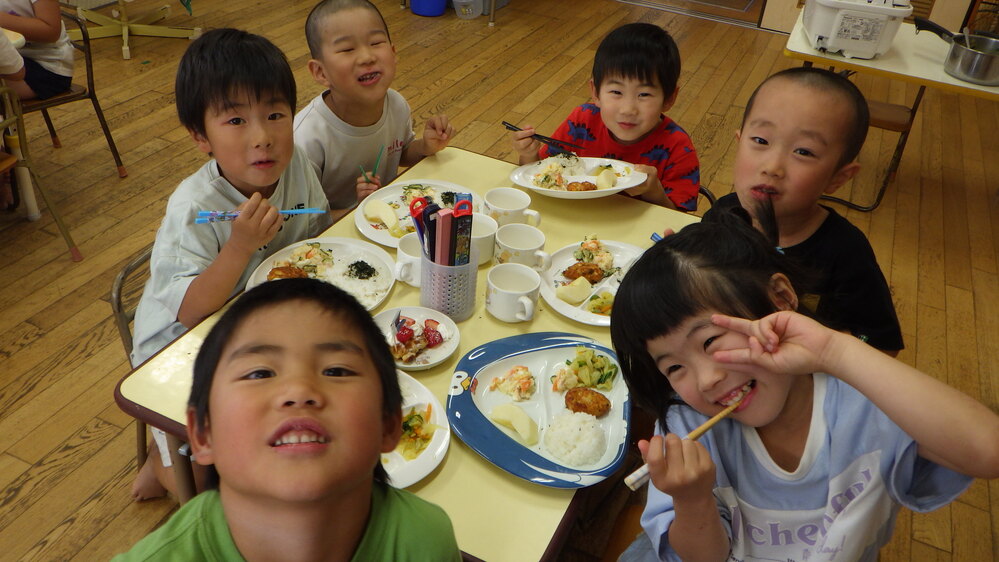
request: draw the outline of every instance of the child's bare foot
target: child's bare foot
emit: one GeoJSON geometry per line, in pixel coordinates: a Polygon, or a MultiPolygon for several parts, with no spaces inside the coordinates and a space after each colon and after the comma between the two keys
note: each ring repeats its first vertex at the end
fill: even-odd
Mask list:
{"type": "Polygon", "coordinates": [[[155,464],[158,464],[158,454],[154,449],[140,470],[132,487],[132,496],[135,501],[142,501],[162,497],[167,494],[167,490],[160,482],[157,476],[155,464]]]}

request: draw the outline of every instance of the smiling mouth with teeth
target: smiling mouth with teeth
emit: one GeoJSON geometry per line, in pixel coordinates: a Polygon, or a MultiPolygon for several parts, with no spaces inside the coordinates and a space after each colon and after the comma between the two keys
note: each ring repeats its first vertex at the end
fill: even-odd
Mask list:
{"type": "Polygon", "coordinates": [[[329,442],[329,438],[324,437],[311,432],[296,432],[298,431],[286,433],[270,445],[272,446],[293,445],[303,443],[315,443],[324,444],[329,442]]]}
{"type": "Polygon", "coordinates": [[[738,403],[755,387],[756,381],[754,380],[750,380],[741,388],[731,393],[723,399],[718,402],[726,407],[738,403]]]}
{"type": "Polygon", "coordinates": [[[372,72],[360,76],[357,81],[363,82],[367,82],[372,80],[376,78],[380,75],[380,72],[372,72]]]}

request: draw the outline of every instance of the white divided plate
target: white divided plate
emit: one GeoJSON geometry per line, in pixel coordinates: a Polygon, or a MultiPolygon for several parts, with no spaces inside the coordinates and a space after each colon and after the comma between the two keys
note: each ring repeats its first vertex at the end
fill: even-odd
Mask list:
{"type": "Polygon", "coordinates": [[[452,379],[447,402],[447,415],[455,434],[483,457],[507,472],[535,483],[556,488],[578,488],[593,485],[615,472],[621,465],[627,448],[630,418],[630,397],[614,352],[584,336],[557,332],[542,332],[509,337],[487,343],[472,350],[459,361],[452,379]],[[592,348],[599,354],[607,356],[618,368],[611,391],[600,391],[612,402],[611,410],[597,421],[605,433],[607,448],[599,461],[590,466],[567,466],[545,448],[545,430],[556,417],[570,412],[564,405],[564,392],[554,392],[549,379],[565,361],[574,357],[577,345],[592,348]],[[525,446],[513,436],[514,432],[495,424],[486,417],[496,405],[512,402],[512,397],[498,390],[490,391],[488,387],[493,378],[503,376],[512,368],[519,365],[527,366],[535,378],[537,390],[530,399],[514,403],[523,409],[539,426],[539,442],[533,446],[525,446]]]}
{"type": "Polygon", "coordinates": [[[403,371],[397,371],[402,397],[402,407],[403,415],[415,406],[418,411],[426,408],[427,404],[431,405],[431,423],[437,426],[433,436],[427,447],[414,460],[407,460],[399,453],[395,451],[381,454],[381,460],[391,480],[391,484],[397,488],[405,488],[418,482],[431,473],[442,461],[445,456],[449,446],[451,432],[446,414],[439,401],[428,388],[403,371]]]}
{"type": "Polygon", "coordinates": [[[321,237],[298,242],[280,250],[262,262],[253,272],[246,284],[246,290],[267,281],[267,275],[277,262],[289,259],[294,249],[308,243],[319,243],[321,248],[332,252],[334,261],[333,277],[321,279],[337,286],[355,297],[369,310],[374,309],[385,300],[395,282],[394,273],[394,260],[386,251],[379,247],[364,241],[347,238],[333,237],[321,237]],[[379,272],[373,279],[363,280],[348,278],[345,273],[349,265],[358,260],[364,260],[379,272]]]}
{"type": "MultiPolygon", "coordinates": [[[[611,188],[599,189],[588,191],[564,191],[540,187],[534,184],[533,179],[535,174],[541,171],[544,167],[541,161],[520,166],[511,172],[510,179],[515,183],[542,195],[555,198],[572,199],[590,199],[604,197],[641,184],[647,180],[647,173],[636,171],[633,165],[622,161],[606,158],[580,157],[585,169],[590,170],[597,166],[610,164],[619,175],[615,186],[611,188]]],[[[565,176],[567,182],[582,181],[596,182],[595,176],[565,176]]]]}
{"type": "MultiPolygon", "coordinates": [[[[597,326],[610,326],[610,316],[600,315],[587,311],[585,307],[589,297],[577,306],[557,298],[555,290],[557,286],[569,282],[561,273],[577,261],[573,255],[580,247],[580,242],[564,247],[552,254],[550,267],[542,273],[541,294],[550,308],[569,318],[585,324],[597,326]]],[[[594,285],[591,296],[605,290],[615,295],[621,280],[629,267],[645,251],[639,247],[626,243],[604,240],[600,240],[603,245],[614,257],[614,266],[622,268],[617,272],[594,285]]]]}
{"type": "MultiPolygon", "coordinates": [[[[478,211],[480,207],[479,197],[470,189],[457,184],[440,180],[418,179],[413,179],[385,186],[371,194],[360,203],[354,212],[355,225],[360,233],[374,242],[397,249],[400,240],[389,233],[384,224],[368,221],[364,213],[365,205],[374,198],[383,200],[394,208],[402,226],[406,232],[413,232],[415,228],[410,215],[409,204],[403,200],[403,187],[416,184],[420,184],[432,187],[437,194],[450,191],[472,194],[473,211],[478,211]]],[[[435,203],[440,204],[439,198],[435,197],[435,203]]]]}
{"type": "Polygon", "coordinates": [[[440,323],[439,330],[443,334],[446,330],[447,335],[442,343],[434,348],[426,349],[417,356],[412,363],[403,363],[397,359],[396,366],[400,369],[408,371],[423,370],[428,369],[440,364],[451,356],[458,348],[460,336],[458,328],[452,319],[438,311],[423,307],[410,306],[390,309],[385,310],[374,316],[375,322],[385,335],[390,346],[394,343],[393,322],[397,313],[415,320],[421,327],[426,319],[433,319],[440,323]]]}

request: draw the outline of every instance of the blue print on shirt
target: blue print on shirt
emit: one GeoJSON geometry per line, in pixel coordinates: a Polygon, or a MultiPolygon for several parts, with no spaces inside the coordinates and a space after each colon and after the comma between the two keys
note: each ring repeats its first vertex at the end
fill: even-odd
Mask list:
{"type": "Polygon", "coordinates": [[[600,108],[594,104],[589,103],[585,103],[580,107],[581,111],[587,111],[597,116],[600,112],[600,108]]]}
{"type": "Polygon", "coordinates": [[[583,141],[593,141],[597,139],[595,137],[592,133],[584,124],[569,121],[569,129],[568,133],[571,139],[583,141]]]}
{"type": "Polygon", "coordinates": [[[659,162],[668,161],[670,157],[670,151],[664,145],[656,145],[649,151],[640,155],[652,162],[659,162]]]}

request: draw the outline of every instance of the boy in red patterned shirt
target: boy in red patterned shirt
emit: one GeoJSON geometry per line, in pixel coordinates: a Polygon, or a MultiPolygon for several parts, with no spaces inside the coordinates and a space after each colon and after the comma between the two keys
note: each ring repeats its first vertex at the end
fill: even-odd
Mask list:
{"type": "MultiPolygon", "coordinates": [[[[676,102],[680,62],[678,48],[670,35],[660,27],[646,23],[631,23],[615,29],[600,44],[595,57],[590,85],[593,102],[578,106],[551,136],[584,147],[574,150],[578,156],[612,158],[632,163],[637,170],[649,175],[645,183],[625,191],[629,195],[670,208],[688,212],[696,209],[699,186],[699,165],[696,153],[688,134],[664,113],[676,102]]],[[[556,154],[556,150],[531,138],[535,131],[532,125],[525,125],[522,131],[511,132],[511,138],[522,165],[556,154]]]]}

